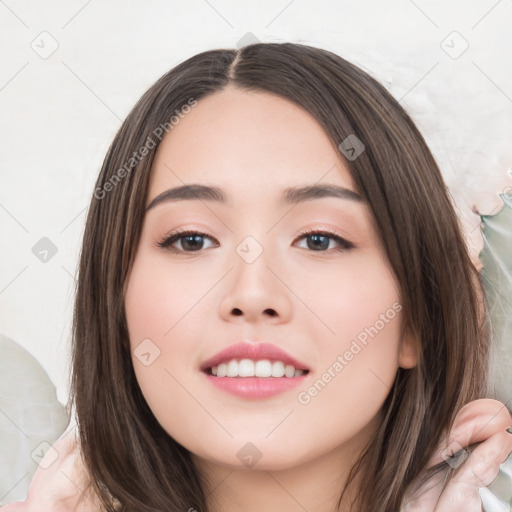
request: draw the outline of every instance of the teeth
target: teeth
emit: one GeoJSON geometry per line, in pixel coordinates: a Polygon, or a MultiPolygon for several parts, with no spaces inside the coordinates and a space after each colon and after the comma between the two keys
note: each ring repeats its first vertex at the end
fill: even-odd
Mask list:
{"type": "Polygon", "coordinates": [[[255,367],[254,375],[258,377],[271,377],[272,375],[272,363],[268,360],[260,360],[256,362],[255,367]]]}
{"type": "Polygon", "coordinates": [[[272,377],[283,377],[285,374],[285,366],[281,361],[277,361],[272,364],[272,377]]]}
{"type": "Polygon", "coordinates": [[[215,369],[215,371],[214,375],[216,375],[220,377],[225,377],[227,374],[227,364],[223,363],[222,363],[217,366],[219,367],[213,367],[212,370],[212,374],[214,369],[215,369]]]}
{"type": "Polygon", "coordinates": [[[255,375],[255,365],[253,361],[249,359],[242,359],[238,364],[238,370],[237,375],[241,377],[251,377],[255,375]]]}
{"type": "Polygon", "coordinates": [[[227,377],[234,377],[238,376],[238,364],[234,359],[227,364],[227,377]]]}
{"type": "Polygon", "coordinates": [[[212,374],[219,377],[277,377],[297,377],[304,374],[304,370],[296,370],[293,365],[286,365],[280,361],[271,362],[270,360],[261,360],[255,361],[248,359],[239,360],[234,359],[211,368],[212,374]]]}
{"type": "Polygon", "coordinates": [[[286,377],[294,377],[295,372],[295,368],[291,365],[286,365],[284,371],[286,377]]]}

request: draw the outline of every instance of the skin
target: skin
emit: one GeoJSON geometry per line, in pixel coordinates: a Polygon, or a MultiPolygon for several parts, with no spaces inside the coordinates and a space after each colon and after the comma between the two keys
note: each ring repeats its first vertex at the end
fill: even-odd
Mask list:
{"type": "MultiPolygon", "coordinates": [[[[354,461],[377,427],[379,413],[399,366],[410,367],[416,363],[412,340],[399,339],[401,315],[397,314],[307,406],[298,402],[297,393],[310,387],[351,345],[353,339],[399,301],[397,284],[384,257],[367,204],[336,198],[314,199],[292,207],[278,204],[284,187],[328,183],[356,190],[342,159],[316,120],[309,113],[274,95],[241,91],[231,87],[202,100],[160,144],[153,166],[147,205],[165,190],[191,182],[219,186],[231,199],[226,205],[196,199],[162,203],[147,211],[138,249],[126,288],[125,306],[132,349],[148,338],[160,349],[160,356],[148,367],[134,357],[137,379],[148,403],[164,430],[194,454],[196,462],[213,483],[220,510],[295,510],[332,510],[350,462],[354,461]],[[212,386],[198,368],[204,361],[242,338],[276,344],[312,369],[301,387],[264,400],[247,400],[229,395],[212,386]],[[172,231],[180,228],[205,230],[204,250],[175,254],[156,245],[172,231]],[[325,252],[307,248],[307,240],[298,233],[307,228],[334,229],[357,248],[336,252],[334,239],[325,252]],[[235,252],[239,243],[250,234],[264,248],[261,256],[249,264],[235,252]],[[251,470],[242,464],[236,454],[250,441],[263,456],[251,470]],[[273,308],[273,317],[265,311],[273,308]]],[[[179,240],[174,247],[184,250],[179,240]]]]}
{"type": "MultiPolygon", "coordinates": [[[[378,426],[380,410],[399,366],[409,368],[417,364],[412,338],[400,338],[400,313],[390,320],[320,393],[307,404],[298,403],[297,392],[306,389],[349,348],[353,339],[399,299],[397,284],[380,246],[367,205],[336,198],[316,199],[290,208],[277,204],[283,187],[327,182],[354,190],[354,186],[340,156],[318,124],[306,111],[269,94],[244,92],[229,88],[201,101],[162,142],[154,163],[147,205],[165,189],[193,182],[222,187],[232,200],[226,205],[198,200],[159,204],[146,213],[141,239],[125,291],[125,304],[135,371],[143,394],[164,429],[192,453],[195,462],[211,484],[209,501],[213,511],[294,510],[332,511],[348,470],[378,426]],[[240,339],[274,343],[311,368],[303,386],[271,398],[244,400],[213,388],[199,368],[206,359],[240,339]],[[205,248],[190,254],[173,253],[156,245],[172,231],[180,228],[206,231],[205,248]],[[308,228],[334,230],[357,247],[343,251],[313,251],[298,232],[308,228]],[[237,254],[236,247],[248,234],[258,241],[264,252],[250,265],[237,254]],[[261,452],[261,458],[251,469],[243,465],[236,453],[249,441],[261,452]],[[157,347],[159,356],[146,366],[135,355],[138,345],[149,338],[152,355],[157,347]]],[[[491,481],[512,448],[512,436],[504,432],[512,420],[502,403],[486,400],[472,403],[460,412],[453,433],[440,445],[440,453],[454,438],[463,446],[485,440],[459,470],[458,477],[441,492],[441,481],[411,497],[409,511],[481,511],[468,508],[468,494],[475,504],[482,479],[475,483],[474,472],[491,481]]],[[[72,496],[79,497],[70,480],[87,489],[87,479],[69,442],[52,470],[55,477],[67,462],[71,479],[52,480],[49,470],[37,472],[27,502],[5,507],[6,512],[42,510],[38,496],[52,494],[48,510],[84,510],[84,499],[72,509],[72,496]]]]}

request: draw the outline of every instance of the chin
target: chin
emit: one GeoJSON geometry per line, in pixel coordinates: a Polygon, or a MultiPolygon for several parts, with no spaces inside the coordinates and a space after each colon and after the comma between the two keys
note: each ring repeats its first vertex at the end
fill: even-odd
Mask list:
{"type": "Polygon", "coordinates": [[[196,463],[214,464],[231,470],[266,471],[278,471],[294,468],[311,459],[315,458],[315,454],[304,451],[298,451],[295,443],[286,443],[276,438],[275,442],[265,441],[258,442],[258,438],[253,441],[232,440],[228,443],[221,445],[215,442],[215,451],[211,452],[211,447],[206,447],[206,451],[198,450],[192,451],[192,458],[196,463]]]}

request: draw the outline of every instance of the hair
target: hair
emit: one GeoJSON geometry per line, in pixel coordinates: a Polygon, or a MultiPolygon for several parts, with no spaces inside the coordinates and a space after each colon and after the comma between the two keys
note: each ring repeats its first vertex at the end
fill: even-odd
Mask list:
{"type": "Polygon", "coordinates": [[[208,510],[205,481],[193,463],[189,451],[173,439],[158,422],[141,394],[132,363],[124,304],[124,290],[140,236],[153,158],[160,142],[158,127],[169,129],[169,120],[186,105],[222,90],[229,84],[242,90],[271,93],[303,107],[321,124],[336,150],[349,135],[356,135],[366,147],[356,159],[343,158],[358,190],[371,208],[375,227],[399,286],[403,315],[402,332],[412,332],[418,349],[418,364],[412,369],[399,368],[392,388],[381,409],[382,423],[351,471],[349,481],[340,492],[340,502],[351,481],[360,476],[353,510],[396,512],[403,503],[408,487],[447,466],[445,462],[428,471],[429,462],[462,405],[488,394],[489,332],[480,276],[469,257],[462,231],[442,175],[425,141],[408,114],[380,83],[350,62],[326,50],[295,43],[257,43],[238,49],[213,49],[191,57],[167,72],[143,95],[122,124],[106,154],[88,212],[80,258],[73,326],[71,401],[76,410],[82,456],[94,488],[108,511],[114,510],[111,499],[115,495],[125,512],[208,510]]]}

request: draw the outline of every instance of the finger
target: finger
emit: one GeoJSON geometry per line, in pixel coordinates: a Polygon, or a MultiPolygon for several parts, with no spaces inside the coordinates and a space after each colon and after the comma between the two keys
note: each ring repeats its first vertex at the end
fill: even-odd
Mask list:
{"type": "Polygon", "coordinates": [[[500,465],[505,461],[512,450],[512,435],[505,431],[497,433],[482,443],[470,454],[468,458],[456,471],[441,494],[434,512],[481,512],[481,501],[478,489],[490,485],[498,474],[500,465]]]}
{"type": "Polygon", "coordinates": [[[512,425],[512,417],[506,405],[494,399],[479,399],[466,404],[457,415],[453,425],[452,430],[455,436],[463,437],[464,433],[468,430],[470,431],[469,444],[482,441],[488,438],[497,432],[505,430],[512,425]]]}
{"type": "Polygon", "coordinates": [[[440,443],[439,448],[431,461],[432,466],[439,463],[472,444],[484,441],[496,433],[504,431],[512,425],[512,417],[505,404],[496,400],[490,399],[479,399],[466,404],[459,412],[456,417],[453,426],[451,430],[444,440],[440,443]]]}

